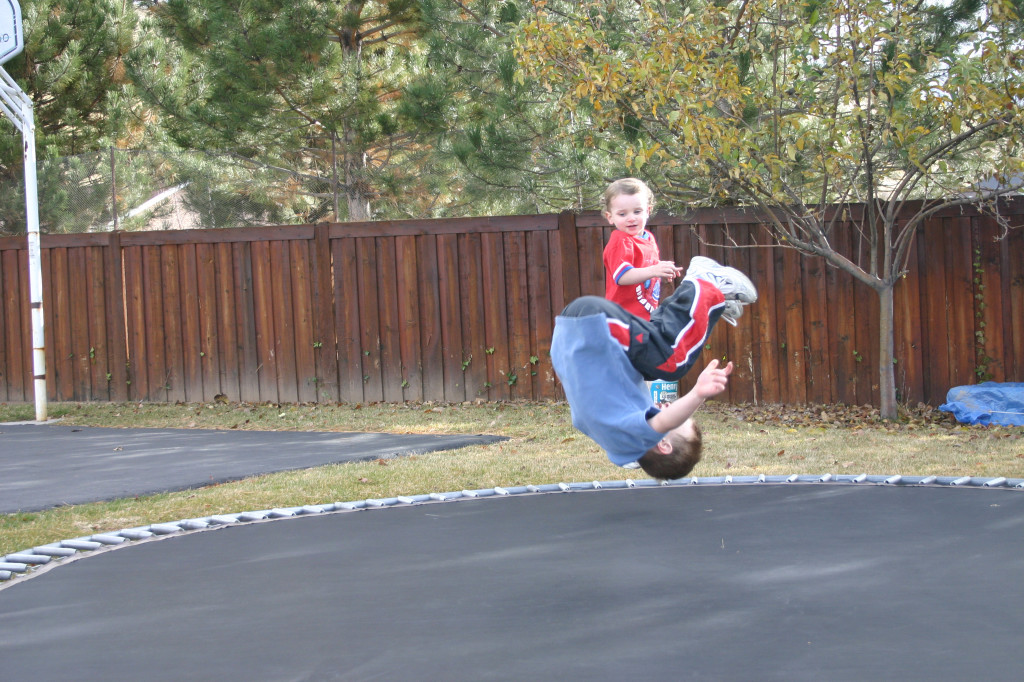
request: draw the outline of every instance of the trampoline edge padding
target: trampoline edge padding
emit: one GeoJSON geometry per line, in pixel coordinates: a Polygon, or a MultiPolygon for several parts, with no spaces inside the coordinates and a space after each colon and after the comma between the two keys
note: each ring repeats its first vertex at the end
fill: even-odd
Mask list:
{"type": "Polygon", "coordinates": [[[652,479],[543,484],[425,494],[260,510],[157,523],[108,533],[95,534],[46,544],[0,557],[0,590],[60,564],[136,542],[242,524],[303,516],[496,497],[624,488],[784,484],[832,485],[836,484],[923,487],[1003,488],[1024,491],[1024,480],[1001,477],[869,475],[808,475],[802,474],[762,476],[695,477],[659,482],[652,479]]]}

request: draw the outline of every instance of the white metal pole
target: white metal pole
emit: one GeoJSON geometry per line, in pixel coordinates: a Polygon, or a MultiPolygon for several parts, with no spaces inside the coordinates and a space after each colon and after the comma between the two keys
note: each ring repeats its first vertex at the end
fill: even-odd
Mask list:
{"type": "MultiPolygon", "coordinates": [[[[19,129],[23,135],[26,215],[33,353],[33,370],[36,420],[41,422],[47,420],[47,388],[46,384],[43,299],[39,226],[34,114],[32,100],[4,69],[0,66],[0,109],[19,129]]],[[[6,4],[0,4],[0,64],[5,63],[24,50],[24,42],[21,9],[17,0],[7,0],[6,4]]]]}
{"type": "Polygon", "coordinates": [[[32,330],[34,391],[37,421],[45,421],[47,417],[47,389],[46,384],[43,297],[39,227],[37,176],[35,149],[35,133],[33,103],[6,71],[0,65],[0,111],[13,121],[23,135],[26,214],[30,298],[32,330]]]}
{"type": "Polygon", "coordinates": [[[37,177],[35,149],[34,118],[31,100],[26,96],[22,101],[22,117],[25,124],[23,130],[24,150],[26,215],[29,265],[29,280],[32,328],[34,388],[35,400],[36,420],[40,422],[47,420],[47,388],[45,364],[45,344],[42,277],[38,206],[37,177]]]}

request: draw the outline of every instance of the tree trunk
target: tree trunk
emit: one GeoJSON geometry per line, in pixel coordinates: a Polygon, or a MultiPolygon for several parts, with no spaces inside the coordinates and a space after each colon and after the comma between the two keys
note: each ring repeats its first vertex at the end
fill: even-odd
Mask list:
{"type": "Polygon", "coordinates": [[[884,419],[895,420],[898,415],[895,386],[894,353],[893,285],[889,284],[878,290],[879,299],[879,372],[880,415],[884,419]]]}
{"type": "Polygon", "coordinates": [[[343,133],[343,159],[345,187],[348,215],[347,220],[353,222],[368,221],[370,217],[370,210],[369,201],[365,198],[363,173],[365,169],[364,154],[355,142],[355,135],[351,127],[346,124],[343,133]]]}
{"type": "Polygon", "coordinates": [[[346,150],[345,165],[346,192],[348,209],[348,221],[368,221],[370,217],[370,204],[363,190],[364,184],[363,171],[365,167],[362,161],[361,154],[359,159],[353,159],[354,154],[349,154],[346,150]]]}

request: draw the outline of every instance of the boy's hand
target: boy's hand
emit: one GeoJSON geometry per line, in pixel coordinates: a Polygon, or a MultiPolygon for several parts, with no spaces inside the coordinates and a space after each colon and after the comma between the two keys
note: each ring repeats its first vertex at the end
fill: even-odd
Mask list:
{"type": "Polygon", "coordinates": [[[655,269],[656,276],[661,278],[672,279],[678,277],[683,273],[682,268],[676,266],[673,261],[659,261],[655,266],[651,266],[655,269]]]}
{"type": "Polygon", "coordinates": [[[649,419],[648,424],[656,431],[662,434],[680,426],[696,412],[706,398],[712,397],[724,391],[728,384],[728,378],[733,370],[733,363],[729,362],[724,368],[719,368],[719,361],[715,359],[710,361],[706,367],[699,376],[693,388],[649,419]]]}
{"type": "Polygon", "coordinates": [[[699,376],[693,390],[700,398],[705,399],[718,395],[726,389],[728,384],[728,378],[733,370],[733,364],[731,361],[723,368],[719,368],[719,361],[713,358],[699,376]]]}

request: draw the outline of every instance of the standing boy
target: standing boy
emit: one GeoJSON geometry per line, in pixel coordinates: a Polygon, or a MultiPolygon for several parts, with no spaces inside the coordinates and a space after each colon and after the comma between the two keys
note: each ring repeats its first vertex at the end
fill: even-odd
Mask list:
{"type": "Polygon", "coordinates": [[[645,230],[653,205],[653,194],[646,184],[636,178],[623,178],[611,183],[605,191],[603,216],[614,228],[603,254],[606,279],[605,298],[620,305],[628,312],[649,319],[651,314],[659,305],[662,278],[676,278],[682,271],[671,261],[662,261],[654,235],[645,230]]]}
{"type": "Polygon", "coordinates": [[[614,465],[629,466],[635,461],[649,476],[667,481],[685,476],[700,460],[701,432],[691,417],[705,400],[724,391],[733,368],[731,361],[724,368],[712,359],[689,392],[663,408],[656,407],[643,381],[658,379],[677,380],[693,366],[714,324],[723,317],[734,323],[743,311],[741,307],[757,301],[757,289],[743,273],[704,257],[694,257],[681,284],[648,319],[631,313],[615,302],[588,295],[571,302],[556,319],[551,348],[552,361],[571,408],[573,425],[601,445],[614,465]]]}

